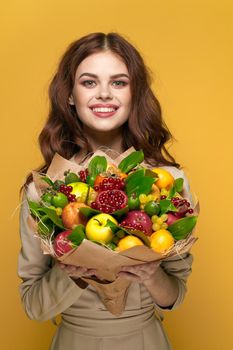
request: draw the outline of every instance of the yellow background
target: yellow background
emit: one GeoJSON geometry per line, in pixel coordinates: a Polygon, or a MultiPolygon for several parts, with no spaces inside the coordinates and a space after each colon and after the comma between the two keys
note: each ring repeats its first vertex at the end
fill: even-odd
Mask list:
{"type": "Polygon", "coordinates": [[[151,1],[67,0],[15,1],[1,2],[1,32],[1,171],[1,309],[1,349],[12,349],[36,350],[47,349],[55,328],[50,322],[40,323],[28,320],[21,307],[18,291],[19,280],[16,275],[17,257],[20,246],[18,230],[18,192],[27,172],[41,164],[42,160],[37,143],[37,137],[45,120],[48,108],[47,88],[60,56],[70,42],[90,32],[101,31],[105,32],[118,31],[140,50],[147,64],[155,74],[153,87],[161,102],[165,119],[177,141],[170,150],[184,166],[193,189],[199,197],[201,204],[201,214],[196,232],[199,238],[192,250],[195,258],[192,275],[188,284],[189,291],[183,305],[177,311],[165,313],[165,325],[175,350],[232,349],[232,298],[233,294],[232,261],[233,235],[231,223],[232,194],[232,71],[233,53],[232,30],[233,6],[231,0],[175,0],[151,1]]]}

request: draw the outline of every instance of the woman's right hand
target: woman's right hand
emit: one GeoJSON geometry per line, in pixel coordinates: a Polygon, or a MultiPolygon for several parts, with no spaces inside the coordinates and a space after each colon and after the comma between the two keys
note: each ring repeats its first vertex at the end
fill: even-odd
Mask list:
{"type": "Polygon", "coordinates": [[[73,279],[77,279],[81,277],[89,277],[96,274],[96,269],[89,269],[85,267],[79,267],[72,265],[67,265],[60,262],[58,262],[58,266],[63,270],[73,279]]]}

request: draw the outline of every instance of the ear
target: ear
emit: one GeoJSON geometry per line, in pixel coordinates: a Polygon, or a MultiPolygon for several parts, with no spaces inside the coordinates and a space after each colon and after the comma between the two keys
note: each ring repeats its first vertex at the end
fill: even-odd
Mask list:
{"type": "Polygon", "coordinates": [[[69,98],[69,103],[70,105],[74,105],[74,100],[72,94],[69,98]]]}

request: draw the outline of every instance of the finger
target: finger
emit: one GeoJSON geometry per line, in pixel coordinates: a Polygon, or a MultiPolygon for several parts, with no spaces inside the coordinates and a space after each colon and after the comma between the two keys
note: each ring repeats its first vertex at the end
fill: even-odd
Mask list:
{"type": "Polygon", "coordinates": [[[139,273],[137,272],[142,271],[146,273],[151,273],[155,271],[160,264],[160,262],[148,262],[150,263],[138,264],[140,265],[127,266],[123,266],[121,269],[121,271],[125,271],[135,273],[139,273]]]}
{"type": "Polygon", "coordinates": [[[88,270],[84,272],[83,276],[91,276],[96,274],[97,270],[95,269],[88,269],[88,270]]]}
{"type": "Polygon", "coordinates": [[[69,271],[72,273],[78,272],[79,268],[78,268],[75,266],[72,265],[68,267],[69,271]]]}
{"type": "Polygon", "coordinates": [[[119,271],[118,276],[126,279],[130,281],[139,282],[141,281],[139,280],[141,280],[139,276],[133,274],[128,272],[120,272],[119,271]]]}
{"type": "Polygon", "coordinates": [[[121,269],[121,271],[126,272],[132,273],[134,274],[138,274],[141,270],[140,264],[139,266],[137,265],[133,265],[135,266],[126,266],[121,269]]]}
{"type": "Polygon", "coordinates": [[[65,265],[62,263],[58,262],[58,266],[62,269],[65,269],[65,265]]]}

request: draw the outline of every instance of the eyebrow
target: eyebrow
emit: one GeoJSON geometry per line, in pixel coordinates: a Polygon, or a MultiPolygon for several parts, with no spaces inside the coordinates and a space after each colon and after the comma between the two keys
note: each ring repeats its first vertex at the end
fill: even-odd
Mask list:
{"type": "MultiPolygon", "coordinates": [[[[120,74],[116,74],[109,77],[112,78],[126,77],[129,78],[129,77],[128,75],[123,73],[118,73],[120,74]]],[[[79,79],[83,76],[85,75],[88,76],[95,78],[99,78],[98,77],[96,74],[90,73],[84,73],[80,75],[79,79]]]]}

